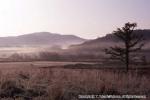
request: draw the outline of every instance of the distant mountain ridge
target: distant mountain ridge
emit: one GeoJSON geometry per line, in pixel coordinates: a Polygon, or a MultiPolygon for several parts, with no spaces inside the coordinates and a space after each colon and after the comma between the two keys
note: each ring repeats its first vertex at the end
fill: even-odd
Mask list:
{"type": "Polygon", "coordinates": [[[82,43],[86,41],[86,39],[81,38],[74,35],[64,35],[58,34],[47,32],[36,32],[34,33],[33,33],[17,36],[4,37],[0,37],[0,46],[22,46],[26,45],[25,46],[46,45],[51,45],[49,46],[56,45],[65,45],[78,44],[82,43]]]}
{"type": "MultiPolygon", "coordinates": [[[[113,34],[106,34],[108,35],[92,40],[90,40],[78,45],[74,45],[70,47],[70,48],[87,49],[85,50],[91,49],[89,50],[93,49],[96,49],[100,47],[101,48],[109,45],[109,46],[113,44],[114,43],[118,43],[120,40],[113,34]]],[[[134,31],[135,33],[140,35],[141,34],[142,34],[145,40],[145,43],[150,43],[150,29],[145,29],[143,30],[136,30],[134,31]]]]}
{"type": "MultiPolygon", "coordinates": [[[[113,35],[115,34],[107,34],[106,36],[98,38],[93,40],[87,41],[84,43],[80,45],[89,44],[87,45],[92,44],[104,42],[119,42],[120,40],[115,36],[113,35]]],[[[135,30],[134,33],[141,35],[142,34],[145,40],[146,41],[150,41],[150,29],[146,29],[148,30],[135,30]]]]}

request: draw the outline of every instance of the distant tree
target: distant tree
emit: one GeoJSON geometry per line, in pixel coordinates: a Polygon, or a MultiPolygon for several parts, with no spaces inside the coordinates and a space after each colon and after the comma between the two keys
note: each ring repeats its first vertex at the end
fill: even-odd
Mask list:
{"type": "Polygon", "coordinates": [[[128,23],[130,22],[126,23],[124,27],[120,28],[116,28],[118,29],[112,33],[125,45],[121,46],[116,46],[108,48],[110,49],[105,49],[105,53],[110,55],[110,58],[113,59],[119,60],[123,62],[126,66],[126,69],[128,73],[130,61],[130,57],[132,52],[136,52],[140,50],[141,50],[144,45],[143,41],[144,39],[142,34],[136,34],[134,31],[135,27],[137,27],[137,24],[135,23],[128,23]]]}

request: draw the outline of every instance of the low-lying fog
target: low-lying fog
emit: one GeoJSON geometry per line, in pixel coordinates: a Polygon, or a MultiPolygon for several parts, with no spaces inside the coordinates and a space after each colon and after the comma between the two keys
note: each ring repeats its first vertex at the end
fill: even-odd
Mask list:
{"type": "Polygon", "coordinates": [[[52,47],[48,46],[35,46],[31,47],[27,46],[23,46],[21,47],[0,47],[0,58],[6,58],[13,54],[17,53],[20,54],[36,54],[40,52],[50,51],[49,52],[51,51],[52,52],[57,52],[65,48],[66,48],[68,47],[63,47],[63,48],[60,46],[50,46],[52,47]]]}

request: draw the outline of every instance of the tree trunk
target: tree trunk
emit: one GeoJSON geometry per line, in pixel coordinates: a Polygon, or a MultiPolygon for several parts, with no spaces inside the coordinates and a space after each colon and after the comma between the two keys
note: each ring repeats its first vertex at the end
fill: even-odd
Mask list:
{"type": "Polygon", "coordinates": [[[129,52],[126,52],[126,70],[128,73],[129,67],[129,52]]]}
{"type": "Polygon", "coordinates": [[[126,62],[126,70],[128,73],[129,67],[129,34],[127,32],[126,37],[126,43],[125,44],[126,48],[125,53],[126,57],[125,60],[126,58],[125,64],[126,62]]]}

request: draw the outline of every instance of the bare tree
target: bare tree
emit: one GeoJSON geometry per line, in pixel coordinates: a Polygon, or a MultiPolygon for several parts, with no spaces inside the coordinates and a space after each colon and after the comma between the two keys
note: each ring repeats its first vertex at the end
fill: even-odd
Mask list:
{"type": "Polygon", "coordinates": [[[140,50],[141,50],[144,45],[143,41],[144,39],[142,34],[136,34],[134,31],[135,27],[137,27],[137,24],[135,23],[128,23],[130,22],[126,23],[124,27],[120,28],[119,28],[115,31],[112,33],[125,45],[121,46],[116,46],[108,48],[110,49],[105,49],[105,53],[110,55],[110,58],[113,59],[119,60],[123,62],[124,64],[125,62],[127,73],[129,69],[130,60],[130,56],[132,52],[136,52],[140,50]]]}

